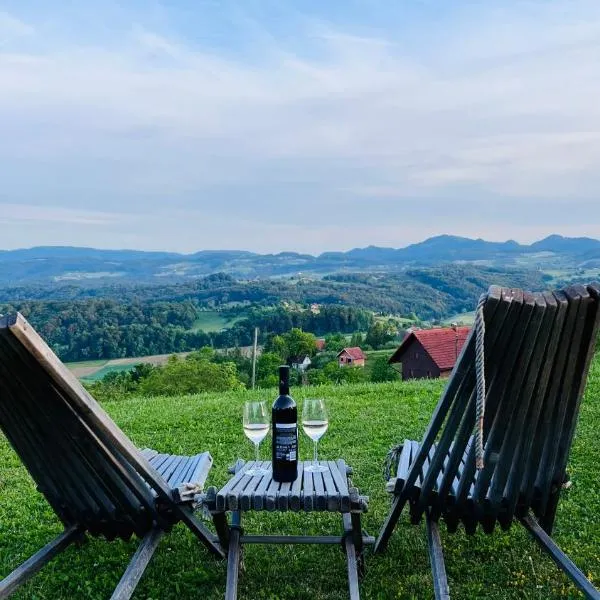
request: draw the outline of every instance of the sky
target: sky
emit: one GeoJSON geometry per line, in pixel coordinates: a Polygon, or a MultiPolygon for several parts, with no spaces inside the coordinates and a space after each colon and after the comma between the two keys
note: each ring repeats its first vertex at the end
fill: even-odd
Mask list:
{"type": "Polygon", "coordinates": [[[246,249],[260,252],[344,250],[369,245],[400,247],[442,233],[496,240],[533,241],[551,234],[600,237],[600,4],[597,0],[287,0],[51,1],[45,0],[0,0],[0,249],[44,245],[70,245],[191,252],[203,249],[246,249]]]}

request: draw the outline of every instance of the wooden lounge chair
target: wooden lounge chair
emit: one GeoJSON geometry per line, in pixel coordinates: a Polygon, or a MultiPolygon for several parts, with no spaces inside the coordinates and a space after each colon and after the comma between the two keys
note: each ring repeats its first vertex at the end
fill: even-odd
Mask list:
{"type": "Polygon", "coordinates": [[[0,582],[0,598],[6,598],[61,551],[87,533],[110,540],[117,538],[128,539],[135,533],[142,541],[111,598],[117,599],[130,598],[164,533],[179,521],[184,522],[214,555],[225,556],[215,537],[194,515],[195,499],[213,463],[208,452],[189,457],[163,455],[150,450],[139,451],[96,402],[20,314],[0,318],[0,427],[63,525],[65,531],[0,582]]]}
{"type": "Polygon", "coordinates": [[[461,521],[468,533],[474,533],[479,524],[486,533],[492,533],[496,524],[507,530],[515,520],[523,524],[542,547],[588,598],[600,599],[600,595],[583,574],[556,545],[551,537],[559,496],[566,479],[566,466],[590,363],[593,356],[600,318],[600,286],[573,286],[561,291],[535,294],[492,286],[478,307],[478,319],[466,342],[421,443],[407,440],[391,452],[397,475],[387,484],[394,497],[392,507],[376,543],[375,552],[384,550],[404,507],[408,504],[412,522],[416,524],[425,516],[436,598],[449,598],[449,593],[437,523],[440,518],[445,521],[449,532],[454,532],[461,521]],[[476,420],[477,407],[485,410],[480,432],[476,420]],[[483,459],[483,465],[476,465],[476,458],[483,459]]]}

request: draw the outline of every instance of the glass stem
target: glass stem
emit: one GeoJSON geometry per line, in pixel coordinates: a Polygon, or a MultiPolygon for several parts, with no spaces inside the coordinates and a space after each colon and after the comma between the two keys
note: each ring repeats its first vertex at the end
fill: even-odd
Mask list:
{"type": "Polygon", "coordinates": [[[255,443],[255,459],[258,463],[259,459],[259,443],[255,443]]]}
{"type": "Polygon", "coordinates": [[[314,442],[314,463],[316,464],[318,463],[318,459],[317,448],[318,442],[316,439],[314,442]]]}

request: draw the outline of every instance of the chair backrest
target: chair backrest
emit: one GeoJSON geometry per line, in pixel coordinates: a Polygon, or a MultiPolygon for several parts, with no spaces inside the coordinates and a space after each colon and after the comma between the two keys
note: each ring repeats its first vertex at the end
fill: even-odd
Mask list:
{"type": "Polygon", "coordinates": [[[504,527],[509,527],[514,515],[521,516],[531,510],[542,520],[554,520],[553,504],[564,481],[566,467],[590,363],[593,356],[600,319],[600,286],[594,284],[587,286],[576,285],[556,292],[533,293],[491,286],[483,310],[485,325],[485,375],[487,383],[483,434],[484,450],[484,468],[476,471],[475,448],[472,438],[476,415],[475,330],[470,334],[413,461],[400,494],[404,501],[410,501],[413,520],[419,520],[425,510],[429,510],[434,518],[442,517],[454,528],[460,519],[470,532],[480,522],[486,531],[491,531],[497,521],[504,527]]]}
{"type": "Polygon", "coordinates": [[[156,495],[170,501],[170,489],[161,477],[20,314],[0,318],[0,427],[30,473],[38,487],[65,525],[78,524],[94,535],[128,538],[134,533],[140,536],[146,533],[155,522],[165,522],[156,509],[156,495]]]}

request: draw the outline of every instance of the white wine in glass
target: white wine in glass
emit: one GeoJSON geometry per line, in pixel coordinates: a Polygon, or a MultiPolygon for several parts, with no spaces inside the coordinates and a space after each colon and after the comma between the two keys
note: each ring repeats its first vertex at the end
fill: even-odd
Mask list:
{"type": "Polygon", "coordinates": [[[327,471],[327,468],[318,464],[318,453],[317,448],[319,439],[327,432],[329,422],[324,400],[322,399],[305,399],[303,407],[303,412],[302,421],[303,429],[306,435],[313,440],[314,447],[313,456],[314,463],[305,467],[305,471],[312,472],[322,472],[327,471]]]}
{"type": "MultiPolygon", "coordinates": [[[[243,415],[243,427],[245,435],[255,445],[255,458],[257,465],[260,460],[259,453],[259,448],[260,444],[268,434],[270,426],[270,419],[265,402],[246,402],[244,406],[243,415]]],[[[247,470],[246,474],[252,476],[266,474],[269,470],[256,466],[247,470]]]]}

